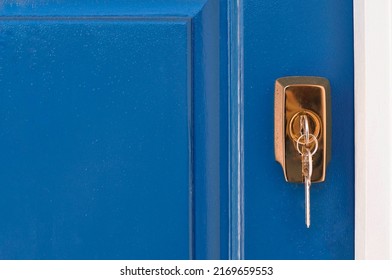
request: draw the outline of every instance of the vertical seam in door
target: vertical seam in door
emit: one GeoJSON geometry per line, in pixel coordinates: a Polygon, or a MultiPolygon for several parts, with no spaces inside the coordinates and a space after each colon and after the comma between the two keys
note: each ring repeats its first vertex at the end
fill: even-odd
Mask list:
{"type": "Polygon", "coordinates": [[[192,22],[190,18],[187,19],[188,36],[187,40],[188,56],[188,123],[189,129],[188,133],[189,141],[189,158],[190,162],[189,169],[189,259],[195,259],[195,211],[194,182],[194,116],[194,97],[193,99],[194,91],[193,68],[194,63],[193,60],[193,49],[192,42],[193,26],[192,22]]]}
{"type": "Polygon", "coordinates": [[[243,128],[244,124],[243,87],[243,4],[242,0],[228,0],[228,30],[229,80],[229,163],[229,259],[244,259],[244,145],[243,128]]]}

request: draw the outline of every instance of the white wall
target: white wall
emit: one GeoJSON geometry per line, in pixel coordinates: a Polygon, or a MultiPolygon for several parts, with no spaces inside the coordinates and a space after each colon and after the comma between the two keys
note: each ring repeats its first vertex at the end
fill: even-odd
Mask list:
{"type": "Polygon", "coordinates": [[[355,50],[355,139],[356,189],[356,259],[392,259],[392,253],[392,80],[392,0],[354,0],[355,50]]]}

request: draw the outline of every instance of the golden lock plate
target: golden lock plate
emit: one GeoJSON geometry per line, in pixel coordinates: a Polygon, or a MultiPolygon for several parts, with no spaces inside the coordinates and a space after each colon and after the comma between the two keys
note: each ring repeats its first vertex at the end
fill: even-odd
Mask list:
{"type": "Polygon", "coordinates": [[[311,179],[312,182],[320,182],[325,181],[326,167],[330,159],[331,149],[331,119],[330,96],[330,85],[327,79],[320,77],[309,77],[294,76],[280,78],[276,80],[275,87],[275,158],[281,165],[283,169],[286,181],[298,183],[303,182],[302,167],[302,157],[297,148],[304,145],[304,137],[301,137],[300,116],[306,114],[309,125],[309,132],[312,136],[308,145],[310,150],[316,148],[313,157],[313,171],[311,179]],[[315,139],[317,139],[318,146],[315,148],[315,139]]]}

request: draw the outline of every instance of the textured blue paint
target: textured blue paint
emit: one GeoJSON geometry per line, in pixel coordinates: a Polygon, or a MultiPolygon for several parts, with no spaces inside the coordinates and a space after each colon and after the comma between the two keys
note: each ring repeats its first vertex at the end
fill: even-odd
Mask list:
{"type": "Polygon", "coordinates": [[[232,0],[228,1],[229,7],[229,54],[230,58],[229,63],[230,74],[229,87],[229,166],[229,187],[230,199],[229,230],[230,236],[229,255],[230,259],[244,259],[244,160],[243,162],[244,154],[244,118],[243,110],[244,108],[243,75],[243,1],[232,0]]]}
{"type": "Polygon", "coordinates": [[[227,16],[226,1],[211,0],[83,1],[27,1],[3,1],[0,5],[0,150],[3,159],[0,163],[0,258],[17,259],[147,259],[228,258],[227,127],[227,16]]]}
{"type": "Polygon", "coordinates": [[[78,16],[166,16],[190,16],[192,17],[199,13],[208,0],[117,0],[4,0],[0,2],[0,15],[13,16],[59,16],[57,15],[78,16]]]}
{"type": "Polygon", "coordinates": [[[194,153],[195,211],[195,259],[214,259],[227,258],[228,252],[228,233],[227,162],[227,58],[227,22],[225,1],[212,0],[207,2],[200,13],[193,18],[193,32],[194,48],[193,52],[194,78],[194,153]]]}
{"type": "Polygon", "coordinates": [[[352,1],[328,0],[301,1],[277,0],[263,1],[249,0],[244,2],[244,41],[245,67],[244,71],[245,95],[245,257],[249,259],[352,259],[354,255],[354,183],[353,98],[353,46],[352,1]],[[304,189],[302,185],[286,183],[280,165],[274,161],[273,129],[273,100],[275,79],[289,75],[307,75],[324,76],[330,80],[332,91],[332,158],[327,171],[326,182],[313,185],[311,193],[312,203],[312,226],[307,230],[304,223],[304,189]]]}
{"type": "Polygon", "coordinates": [[[1,25],[0,74],[0,155],[0,259],[187,259],[192,253],[191,241],[192,225],[190,213],[191,170],[191,111],[189,21],[102,21],[98,19],[89,21],[45,20],[39,21],[19,20],[3,21],[1,25]]]}
{"type": "MultiPolygon", "coordinates": [[[[0,258],[17,259],[203,259],[229,258],[229,219],[228,174],[240,161],[228,167],[228,76],[236,71],[228,71],[227,4],[226,0],[63,1],[11,0],[0,2],[0,202],[0,258]]],[[[352,7],[349,1],[277,1],[245,0],[244,4],[245,66],[245,98],[245,218],[245,258],[353,258],[353,130],[352,7]],[[313,228],[306,231],[303,222],[303,187],[285,183],[281,169],[273,158],[273,87],[275,79],[287,75],[320,75],[330,79],[332,88],[333,128],[333,152],[326,183],[312,189],[313,228]]]]}

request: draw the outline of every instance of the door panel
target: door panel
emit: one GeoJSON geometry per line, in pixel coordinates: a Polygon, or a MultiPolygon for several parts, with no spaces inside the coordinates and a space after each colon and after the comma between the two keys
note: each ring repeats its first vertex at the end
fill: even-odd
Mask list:
{"type": "Polygon", "coordinates": [[[352,259],[354,255],[354,182],[353,97],[353,46],[352,1],[296,1],[274,0],[268,1],[244,0],[244,100],[245,184],[245,258],[252,259],[352,259]],[[274,81],[280,76],[322,76],[328,78],[331,84],[332,112],[332,156],[324,183],[313,184],[311,188],[311,226],[308,230],[304,223],[304,188],[302,184],[294,184],[285,182],[281,166],[274,159],[274,137],[273,116],[274,81]]]}
{"type": "Polygon", "coordinates": [[[219,1],[174,1],[101,1],[48,1],[8,2],[0,6],[0,152],[3,156],[0,165],[0,259],[159,259],[224,258],[227,253],[227,220],[220,218],[227,213],[226,183],[227,173],[225,158],[227,153],[227,120],[226,96],[219,93],[227,88],[227,71],[221,68],[227,67],[227,56],[225,35],[220,39],[219,31],[226,32],[225,5],[221,9],[219,1]]]}
{"type": "Polygon", "coordinates": [[[189,225],[190,161],[190,125],[189,88],[188,63],[187,22],[148,22],[106,20],[73,20],[9,21],[1,25],[6,38],[3,42],[1,111],[2,115],[1,144],[2,163],[1,224],[1,245],[2,257],[21,258],[123,258],[131,253],[135,258],[162,257],[185,258],[189,256],[190,229],[189,225]],[[158,231],[164,241],[154,238],[158,231]],[[167,64],[167,56],[173,58],[173,63],[167,64]]]}

